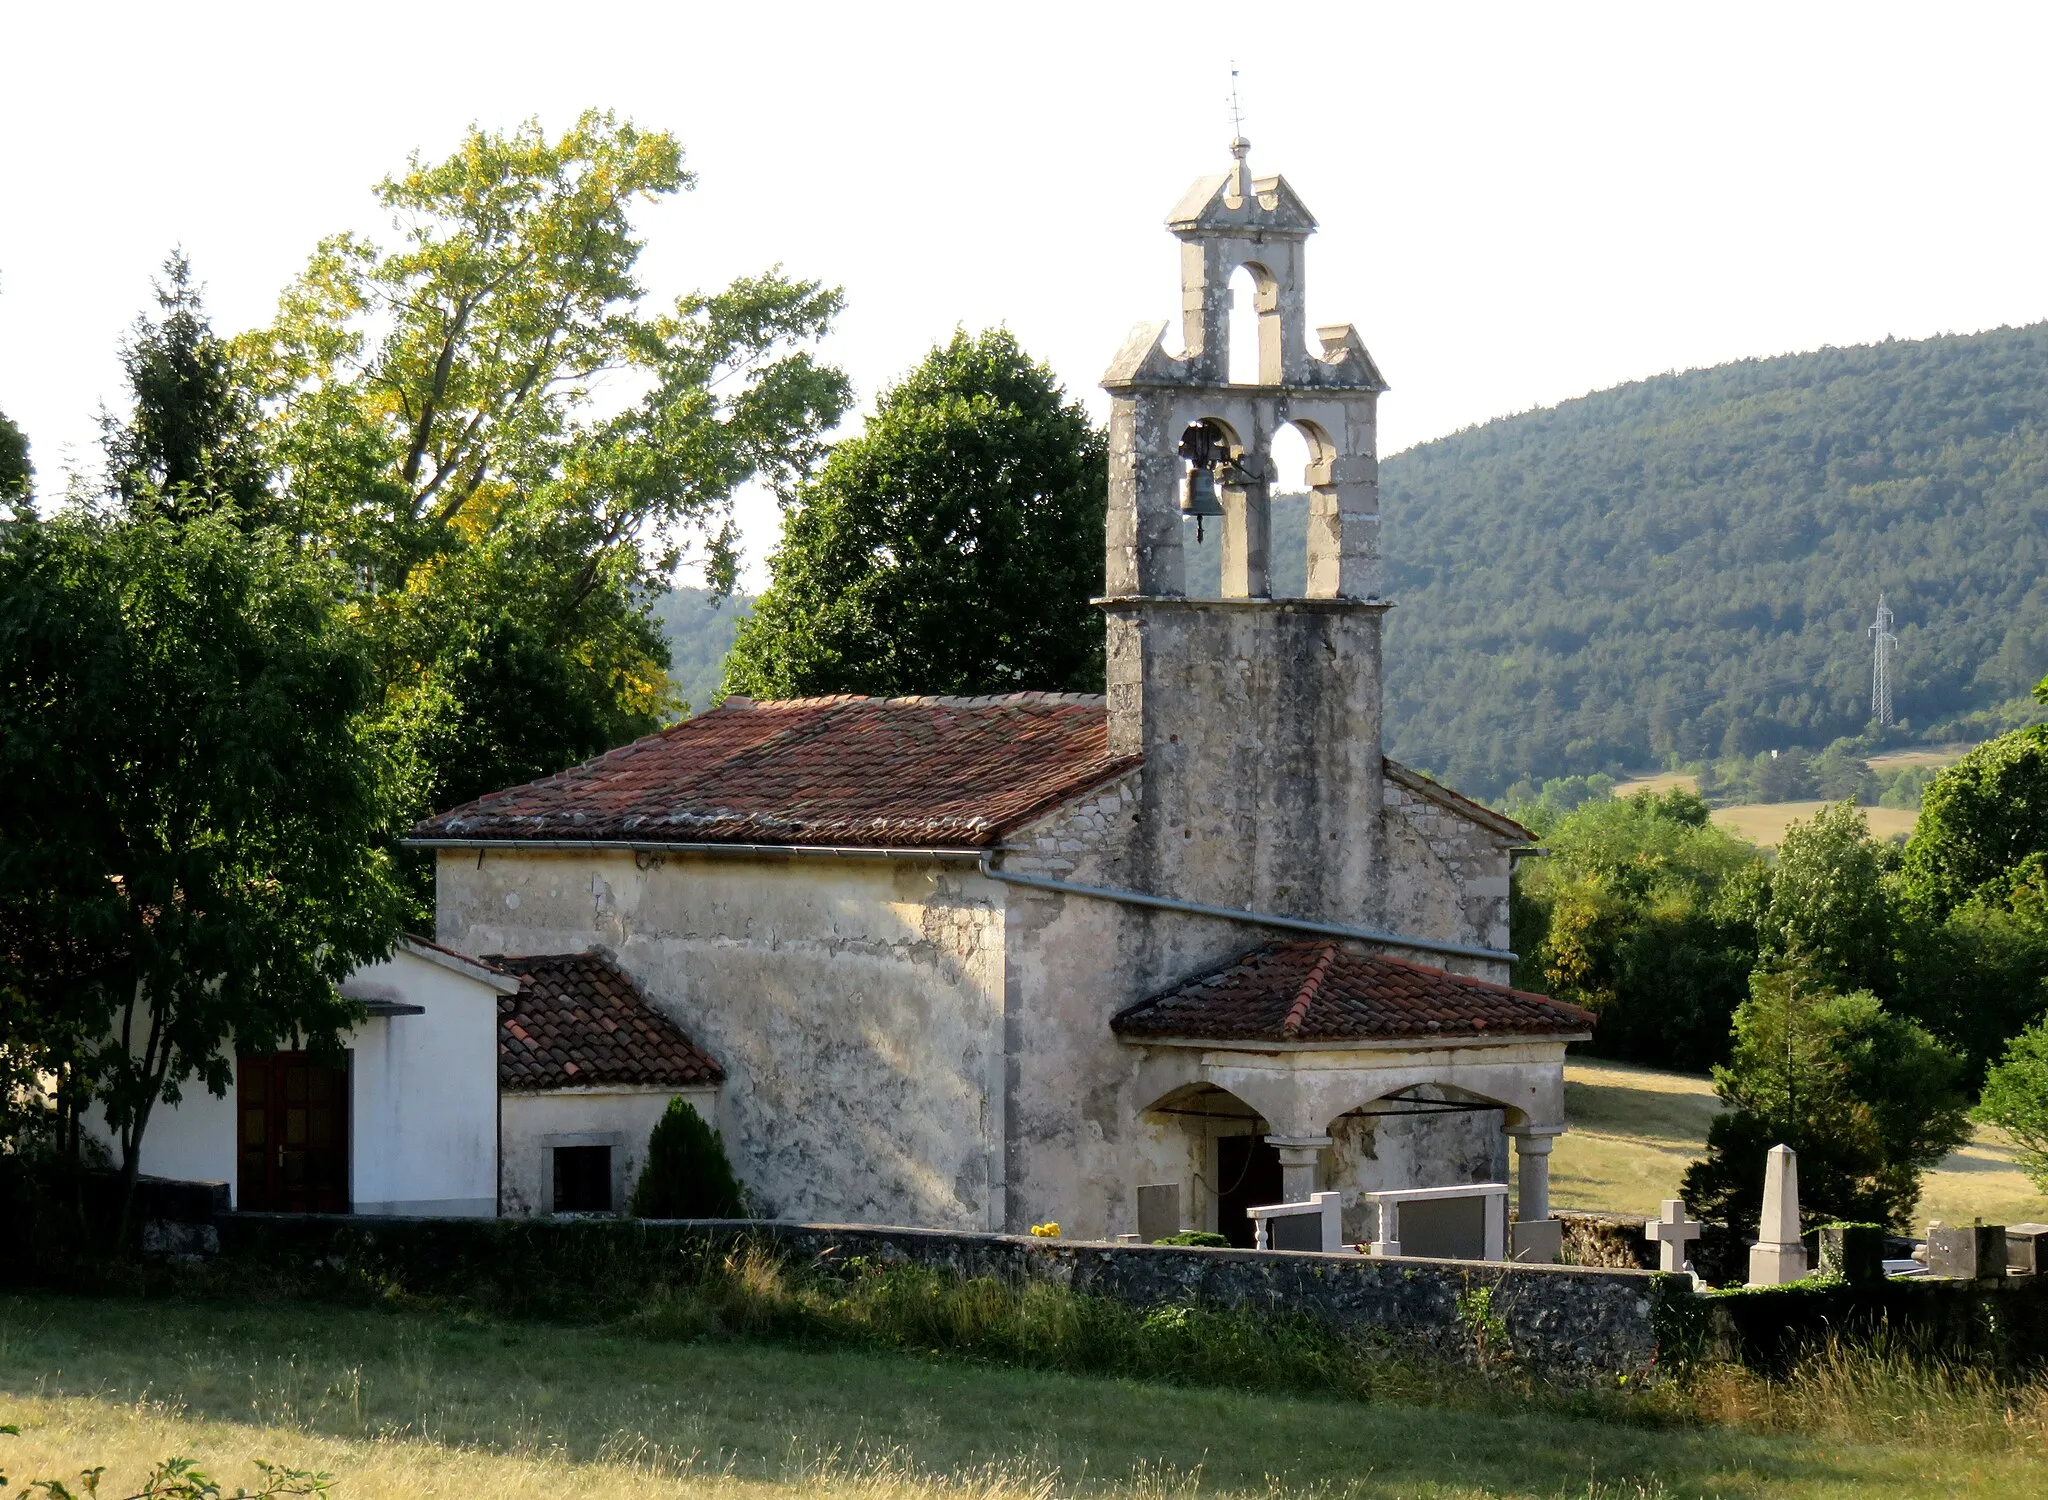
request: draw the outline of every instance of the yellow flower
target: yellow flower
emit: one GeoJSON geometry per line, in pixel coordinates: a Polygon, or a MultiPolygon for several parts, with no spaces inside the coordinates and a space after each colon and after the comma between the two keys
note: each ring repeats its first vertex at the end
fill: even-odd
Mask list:
{"type": "Polygon", "coordinates": [[[1061,1232],[1060,1225],[1056,1222],[1050,1222],[1029,1227],[1031,1235],[1042,1238],[1058,1238],[1061,1232]]]}

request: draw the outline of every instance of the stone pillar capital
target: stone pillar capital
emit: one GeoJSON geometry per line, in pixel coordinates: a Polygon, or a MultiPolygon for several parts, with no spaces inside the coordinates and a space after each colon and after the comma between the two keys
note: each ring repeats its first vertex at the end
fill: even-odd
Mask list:
{"type": "Polygon", "coordinates": [[[1281,1154],[1282,1160],[1286,1162],[1290,1153],[1313,1160],[1318,1153],[1334,1144],[1334,1138],[1330,1135],[1296,1136],[1270,1134],[1263,1138],[1281,1154]]]}

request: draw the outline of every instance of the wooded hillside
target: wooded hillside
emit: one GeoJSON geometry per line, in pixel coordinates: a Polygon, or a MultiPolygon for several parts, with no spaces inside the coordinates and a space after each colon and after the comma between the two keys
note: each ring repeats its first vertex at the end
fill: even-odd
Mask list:
{"type": "Polygon", "coordinates": [[[1912,738],[1980,738],[2034,714],[2024,695],[2048,668],[2048,325],[1749,361],[1647,380],[1468,430],[1389,458],[1383,466],[1383,514],[1394,610],[1386,639],[1391,752],[1484,796],[1519,780],[1644,765],[1675,750],[1686,759],[1799,745],[1816,748],[1866,727],[1870,688],[1869,626],[1882,589],[1897,615],[1896,711],[1912,738]]]}

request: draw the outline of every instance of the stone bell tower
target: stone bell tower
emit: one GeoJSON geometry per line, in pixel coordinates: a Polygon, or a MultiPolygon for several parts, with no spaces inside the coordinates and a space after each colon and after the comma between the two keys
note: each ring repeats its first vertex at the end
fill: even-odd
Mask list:
{"type": "Polygon", "coordinates": [[[1160,894],[1315,920],[1377,925],[1382,901],[1381,597],[1375,403],[1386,384],[1351,325],[1319,327],[1317,353],[1306,345],[1304,249],[1317,222],[1283,177],[1251,178],[1241,137],[1229,172],[1197,181],[1167,219],[1181,246],[1183,356],[1166,352],[1164,322],[1137,327],[1103,379],[1112,399],[1106,554],[1107,676],[1112,750],[1146,757],[1134,878],[1160,894]],[[1269,585],[1270,497],[1276,483],[1310,488],[1306,598],[1273,599],[1269,585]],[[1184,513],[1221,519],[1222,598],[1187,598],[1182,535],[1184,513]],[[1256,284],[1259,383],[1229,382],[1230,277],[1243,266],[1256,284]],[[1276,475],[1269,446],[1283,422],[1302,432],[1312,458],[1304,476],[1276,475]]]}

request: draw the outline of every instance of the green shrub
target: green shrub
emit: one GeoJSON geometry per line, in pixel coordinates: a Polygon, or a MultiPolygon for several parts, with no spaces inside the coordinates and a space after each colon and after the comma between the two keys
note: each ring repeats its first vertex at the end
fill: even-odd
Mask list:
{"type": "Polygon", "coordinates": [[[638,1218],[741,1218],[746,1212],[745,1193],[734,1176],[719,1133],[710,1128],[688,1101],[677,1097],[651,1132],[645,1163],[631,1198],[631,1213],[638,1218]]]}
{"type": "Polygon", "coordinates": [[[1154,1241],[1156,1245],[1208,1247],[1228,1247],[1229,1241],[1222,1235],[1200,1230],[1185,1230],[1154,1241]]]}

